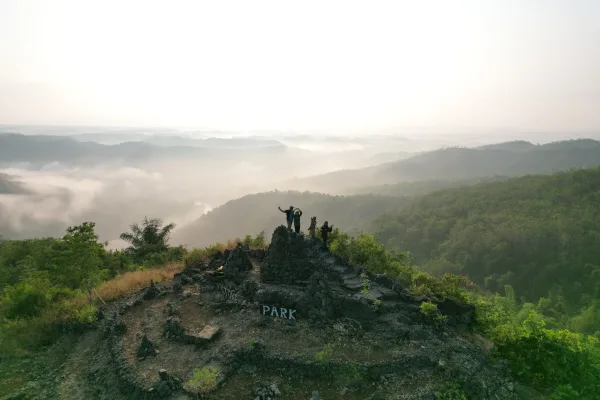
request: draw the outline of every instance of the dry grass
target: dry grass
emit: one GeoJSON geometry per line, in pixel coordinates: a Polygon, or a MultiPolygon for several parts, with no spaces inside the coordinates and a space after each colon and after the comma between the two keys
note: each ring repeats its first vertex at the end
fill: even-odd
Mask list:
{"type": "Polygon", "coordinates": [[[102,284],[97,290],[101,298],[107,302],[126,296],[149,285],[151,281],[158,282],[173,278],[174,274],[183,270],[183,263],[171,263],[159,268],[155,268],[136,271],[126,273],[102,284]]]}
{"type": "Polygon", "coordinates": [[[259,244],[246,237],[244,240],[237,239],[233,240],[229,240],[225,243],[216,243],[208,247],[195,249],[188,253],[184,259],[184,265],[187,267],[191,267],[198,263],[206,261],[213,257],[216,253],[225,251],[226,250],[232,250],[236,248],[239,241],[249,246],[250,249],[266,249],[269,245],[265,243],[259,244]]]}

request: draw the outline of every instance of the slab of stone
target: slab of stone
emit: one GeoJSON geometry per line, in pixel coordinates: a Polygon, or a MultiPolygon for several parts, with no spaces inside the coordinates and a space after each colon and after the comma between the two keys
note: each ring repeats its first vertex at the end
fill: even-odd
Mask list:
{"type": "Polygon", "coordinates": [[[216,338],[219,334],[220,332],[220,328],[216,326],[212,326],[208,325],[204,327],[204,328],[198,335],[199,339],[205,341],[211,341],[216,338]]]}
{"type": "Polygon", "coordinates": [[[355,275],[356,276],[350,277],[344,277],[343,283],[346,288],[352,290],[362,290],[363,286],[363,282],[361,278],[360,277],[355,275]]]}

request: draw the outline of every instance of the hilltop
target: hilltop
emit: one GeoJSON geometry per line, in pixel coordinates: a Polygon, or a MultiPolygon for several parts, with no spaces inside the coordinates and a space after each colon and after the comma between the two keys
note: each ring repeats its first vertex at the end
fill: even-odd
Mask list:
{"type": "MultiPolygon", "coordinates": [[[[265,250],[252,250],[242,245],[204,260],[189,259],[184,270],[170,283],[150,286],[128,298],[101,308],[103,318],[97,330],[86,333],[81,339],[80,353],[74,352],[69,360],[68,373],[59,387],[65,398],[108,399],[121,397],[146,399],[193,398],[198,394],[213,399],[306,399],[316,390],[323,399],[379,399],[396,398],[401,394],[410,399],[432,399],[435,393],[449,389],[444,386],[451,382],[470,398],[487,399],[516,399],[515,384],[503,363],[494,361],[464,333],[474,324],[474,307],[449,296],[428,297],[412,295],[403,281],[375,274],[321,249],[319,241],[288,233],[284,227],[278,227],[273,234],[270,246],[265,250]],[[434,305],[448,320],[441,326],[421,310],[424,303],[434,305]]],[[[50,395],[49,387],[41,392],[50,395]]]]}
{"type": "Polygon", "coordinates": [[[403,200],[398,198],[387,196],[364,195],[348,196],[334,196],[322,193],[287,191],[273,191],[243,196],[238,199],[232,200],[212,210],[189,225],[174,233],[173,242],[185,244],[195,247],[208,245],[215,242],[225,241],[234,237],[242,237],[251,232],[271,231],[275,227],[285,221],[285,216],[276,208],[279,206],[285,209],[292,205],[301,209],[306,212],[303,216],[303,230],[307,230],[311,216],[317,216],[317,221],[321,224],[326,220],[343,230],[353,233],[357,233],[364,229],[371,221],[385,211],[398,206],[403,200]]]}

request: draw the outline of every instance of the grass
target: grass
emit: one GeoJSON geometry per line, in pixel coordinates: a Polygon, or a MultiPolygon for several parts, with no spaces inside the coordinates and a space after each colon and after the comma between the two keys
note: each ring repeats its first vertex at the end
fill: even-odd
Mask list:
{"type": "Polygon", "coordinates": [[[151,281],[160,282],[168,279],[172,279],[175,274],[183,270],[183,263],[171,263],[159,268],[153,268],[128,272],[113,279],[105,282],[98,287],[97,291],[101,298],[106,302],[112,301],[128,295],[148,286],[151,281]]]}
{"type": "Polygon", "coordinates": [[[219,252],[223,252],[226,250],[232,250],[236,248],[239,242],[246,245],[251,249],[265,249],[269,246],[264,240],[260,234],[254,240],[252,237],[248,236],[242,239],[230,240],[224,243],[217,243],[205,248],[197,248],[188,253],[184,259],[184,265],[187,267],[192,267],[197,264],[208,260],[219,252]]]}
{"type": "MultiPolygon", "coordinates": [[[[39,316],[32,318],[24,318],[11,321],[0,319],[0,356],[14,356],[25,355],[41,346],[51,344],[60,334],[55,327],[55,323],[66,323],[76,321],[82,323],[91,323],[95,321],[96,308],[88,303],[87,296],[80,294],[61,301],[43,311],[39,316]]],[[[183,268],[183,263],[172,263],[159,268],[153,268],[129,272],[103,283],[97,290],[103,301],[109,302],[128,295],[149,285],[150,281],[159,282],[170,279],[183,268]]],[[[95,300],[96,306],[101,300],[95,300]]]]}

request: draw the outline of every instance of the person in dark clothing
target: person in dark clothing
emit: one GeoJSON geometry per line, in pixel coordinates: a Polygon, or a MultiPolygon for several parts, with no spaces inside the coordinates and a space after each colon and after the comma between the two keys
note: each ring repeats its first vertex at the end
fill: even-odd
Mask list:
{"type": "Polygon", "coordinates": [[[314,215],[311,219],[311,222],[308,230],[310,238],[313,239],[316,237],[316,225],[317,223],[316,218],[314,215]]]}
{"type": "Polygon", "coordinates": [[[278,207],[279,211],[286,214],[287,229],[291,231],[291,226],[292,224],[294,207],[290,205],[289,209],[285,210],[281,209],[281,207],[278,207]]]}
{"type": "Polygon", "coordinates": [[[302,211],[300,209],[296,208],[294,211],[293,215],[294,229],[296,234],[298,234],[300,233],[300,229],[301,223],[300,219],[302,215],[302,211]]]}
{"type": "Polygon", "coordinates": [[[321,234],[323,242],[323,248],[327,250],[328,250],[328,235],[333,229],[333,225],[329,226],[327,221],[326,220],[321,228],[321,234]]]}

